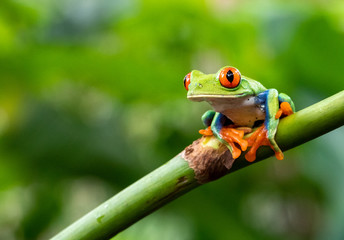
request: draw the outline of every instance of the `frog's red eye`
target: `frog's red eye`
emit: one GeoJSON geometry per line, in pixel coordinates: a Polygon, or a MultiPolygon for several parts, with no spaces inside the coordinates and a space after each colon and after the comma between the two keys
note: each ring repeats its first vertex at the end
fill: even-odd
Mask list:
{"type": "Polygon", "coordinates": [[[227,88],[236,88],[239,84],[241,80],[241,75],[238,69],[237,69],[233,67],[227,67],[222,70],[219,75],[219,80],[222,86],[226,87],[227,88]]]}
{"type": "Polygon", "coordinates": [[[184,78],[184,86],[187,91],[188,91],[188,87],[190,83],[191,73],[191,72],[187,74],[184,78]]]}

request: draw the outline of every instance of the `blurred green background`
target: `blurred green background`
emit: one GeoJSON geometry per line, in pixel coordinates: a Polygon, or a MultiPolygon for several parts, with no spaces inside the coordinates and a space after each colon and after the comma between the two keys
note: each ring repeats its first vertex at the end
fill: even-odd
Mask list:
{"type": "MultiPolygon", "coordinates": [[[[223,66],[230,65],[239,68],[242,74],[254,78],[269,88],[276,88],[290,95],[299,110],[343,89],[344,41],[344,2],[340,0],[273,0],[188,0],[146,0],[59,0],[0,0],[0,239],[47,239],[122,189],[167,161],[198,137],[198,130],[203,127],[200,118],[203,112],[209,108],[208,104],[188,102],[183,84],[183,77],[194,68],[210,74],[216,72],[223,66]]],[[[159,210],[115,237],[120,240],[252,239],[344,239],[344,154],[343,141],[344,127],[288,152],[283,162],[272,158],[196,189],[159,210]]]]}

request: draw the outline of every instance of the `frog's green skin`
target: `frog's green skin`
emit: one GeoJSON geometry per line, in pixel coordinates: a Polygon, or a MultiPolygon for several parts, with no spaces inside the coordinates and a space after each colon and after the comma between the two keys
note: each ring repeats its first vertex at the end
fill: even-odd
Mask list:
{"type": "Polygon", "coordinates": [[[210,126],[214,135],[232,151],[231,146],[221,138],[220,132],[224,125],[228,124],[228,118],[235,126],[242,127],[253,127],[257,125],[258,121],[264,121],[264,125],[267,131],[267,137],[276,152],[282,152],[274,139],[279,121],[275,116],[279,108],[281,102],[288,102],[295,112],[295,108],[293,102],[286,94],[280,93],[275,89],[267,89],[259,82],[241,75],[241,82],[235,89],[230,89],[222,86],[219,80],[219,74],[224,67],[215,74],[205,74],[196,70],[192,71],[190,77],[190,83],[188,86],[188,91],[187,98],[193,101],[206,101],[212,106],[214,110],[207,111],[202,117],[203,122],[206,127],[210,126]]]}

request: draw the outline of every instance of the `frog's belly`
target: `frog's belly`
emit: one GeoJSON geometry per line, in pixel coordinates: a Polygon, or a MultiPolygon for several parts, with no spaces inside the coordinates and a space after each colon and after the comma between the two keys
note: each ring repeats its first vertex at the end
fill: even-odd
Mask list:
{"type": "Polygon", "coordinates": [[[245,96],[247,97],[233,98],[209,98],[207,101],[211,104],[215,111],[223,114],[232,121],[235,125],[239,126],[243,126],[252,127],[256,121],[265,119],[265,112],[260,105],[255,102],[255,96],[245,96]]]}

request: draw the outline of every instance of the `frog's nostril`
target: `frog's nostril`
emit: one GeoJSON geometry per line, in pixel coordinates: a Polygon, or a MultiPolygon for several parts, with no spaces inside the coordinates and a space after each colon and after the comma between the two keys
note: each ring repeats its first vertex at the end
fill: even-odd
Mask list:
{"type": "Polygon", "coordinates": [[[201,88],[203,87],[203,85],[199,83],[198,82],[198,87],[201,88]]]}

